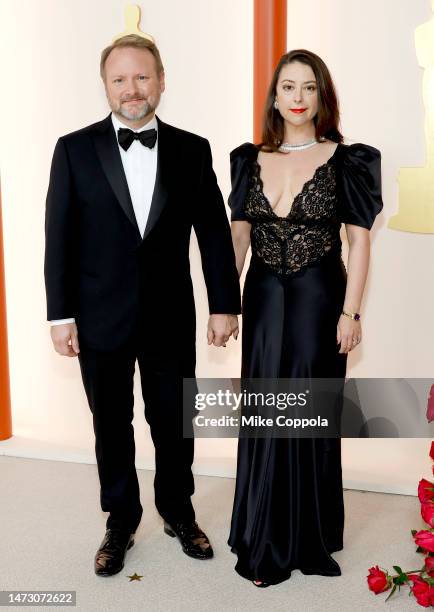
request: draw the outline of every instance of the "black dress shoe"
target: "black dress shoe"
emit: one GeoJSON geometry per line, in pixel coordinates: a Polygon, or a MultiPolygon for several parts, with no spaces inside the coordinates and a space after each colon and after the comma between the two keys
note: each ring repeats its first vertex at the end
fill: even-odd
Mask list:
{"type": "Polygon", "coordinates": [[[255,586],[259,588],[266,588],[271,585],[270,584],[270,583],[263,581],[258,580],[254,580],[252,581],[255,586]]]}
{"type": "Polygon", "coordinates": [[[179,522],[171,524],[164,522],[164,532],[171,537],[177,537],[181,543],[183,552],[191,557],[198,559],[208,559],[213,557],[213,550],[209,541],[206,535],[199,527],[195,521],[191,522],[179,522]]]}
{"type": "Polygon", "coordinates": [[[108,529],[105,534],[104,538],[95,556],[95,573],[100,576],[110,576],[115,574],[122,570],[126,553],[134,544],[133,533],[119,529],[108,529]]]}

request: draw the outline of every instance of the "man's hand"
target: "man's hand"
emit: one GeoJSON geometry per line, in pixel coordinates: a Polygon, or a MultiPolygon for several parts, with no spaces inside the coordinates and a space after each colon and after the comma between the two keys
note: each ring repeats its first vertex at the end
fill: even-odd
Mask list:
{"type": "Polygon", "coordinates": [[[51,328],[51,336],[56,352],[63,356],[76,357],[79,352],[79,347],[77,327],[75,323],[66,323],[68,324],[52,325],[51,328]]]}
{"type": "Polygon", "coordinates": [[[227,314],[214,314],[209,316],[207,336],[208,344],[209,345],[213,344],[218,347],[223,346],[224,348],[231,335],[233,335],[236,341],[239,332],[237,315],[227,314]]]}

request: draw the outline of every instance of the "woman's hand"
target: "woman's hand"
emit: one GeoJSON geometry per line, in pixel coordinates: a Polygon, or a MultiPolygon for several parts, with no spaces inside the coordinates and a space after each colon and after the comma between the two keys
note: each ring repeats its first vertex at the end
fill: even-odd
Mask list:
{"type": "Polygon", "coordinates": [[[346,316],[341,313],[337,327],[337,344],[342,344],[338,353],[348,353],[358,345],[361,341],[362,336],[361,331],[361,323],[346,316]]]}
{"type": "Polygon", "coordinates": [[[209,316],[207,336],[208,344],[209,345],[213,344],[218,347],[222,346],[225,347],[231,335],[232,335],[236,341],[239,332],[237,315],[229,314],[213,314],[209,316]]]}

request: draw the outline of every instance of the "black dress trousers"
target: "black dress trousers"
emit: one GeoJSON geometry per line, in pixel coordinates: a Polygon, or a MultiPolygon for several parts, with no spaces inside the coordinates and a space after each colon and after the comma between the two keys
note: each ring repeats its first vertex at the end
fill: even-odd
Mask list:
{"type": "Polygon", "coordinates": [[[107,528],[119,527],[135,531],[140,521],[142,513],[137,475],[135,467],[135,443],[132,423],[134,399],[133,392],[133,381],[136,360],[139,367],[145,411],[155,449],[156,470],[154,483],[156,507],[160,515],[170,523],[179,520],[194,520],[195,514],[190,498],[194,491],[194,482],[191,468],[194,455],[194,437],[183,437],[183,404],[182,377],[194,378],[195,374],[195,334],[194,321],[188,324],[188,333],[180,340],[160,306],[158,316],[142,290],[141,316],[128,342],[118,349],[109,351],[96,351],[80,344],[79,359],[84,386],[93,416],[96,455],[101,488],[101,509],[110,513],[107,522],[107,528]]]}

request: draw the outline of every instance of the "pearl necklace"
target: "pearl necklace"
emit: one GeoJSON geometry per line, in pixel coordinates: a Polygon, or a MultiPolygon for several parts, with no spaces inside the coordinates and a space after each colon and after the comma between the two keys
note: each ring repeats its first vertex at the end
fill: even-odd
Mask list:
{"type": "Polygon", "coordinates": [[[287,142],[283,142],[278,148],[279,152],[288,153],[291,151],[297,151],[304,150],[310,148],[315,145],[319,142],[316,138],[314,138],[304,143],[298,144],[291,144],[287,142]]]}

